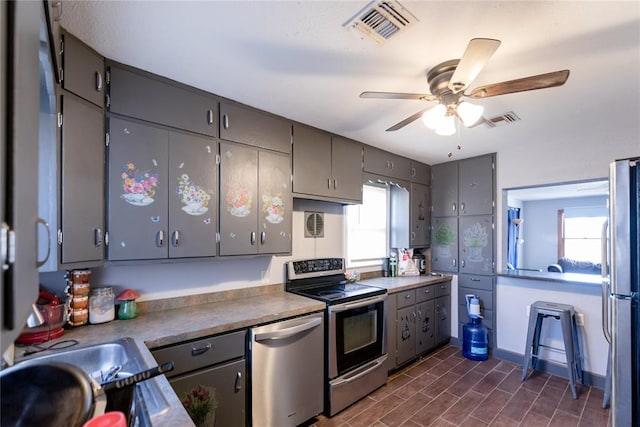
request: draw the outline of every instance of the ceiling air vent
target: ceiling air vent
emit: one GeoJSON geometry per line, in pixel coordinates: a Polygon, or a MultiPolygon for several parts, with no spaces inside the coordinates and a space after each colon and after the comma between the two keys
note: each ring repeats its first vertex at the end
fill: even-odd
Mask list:
{"type": "Polygon", "coordinates": [[[397,1],[384,1],[370,3],[344,25],[349,28],[356,28],[375,41],[379,43],[383,43],[391,37],[419,20],[397,1]]]}
{"type": "Polygon", "coordinates": [[[499,127],[513,123],[521,120],[512,110],[502,115],[491,118],[485,120],[484,123],[487,127],[492,128],[499,127]]]}
{"type": "Polygon", "coordinates": [[[304,227],[305,225],[304,236],[306,238],[324,238],[324,213],[318,212],[310,212],[304,211],[304,227]]]}

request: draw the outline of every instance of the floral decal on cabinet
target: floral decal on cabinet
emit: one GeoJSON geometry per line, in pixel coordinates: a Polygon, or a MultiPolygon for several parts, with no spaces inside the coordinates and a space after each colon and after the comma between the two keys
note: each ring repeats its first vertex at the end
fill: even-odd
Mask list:
{"type": "Polygon", "coordinates": [[[238,217],[245,217],[251,213],[250,209],[252,197],[251,191],[246,187],[238,183],[230,183],[228,186],[225,199],[227,204],[227,208],[231,215],[238,217]]]}
{"type": "Polygon", "coordinates": [[[122,199],[129,204],[136,206],[147,206],[154,202],[155,191],[158,184],[158,175],[149,171],[141,171],[137,169],[134,163],[130,162],[124,166],[121,176],[123,183],[124,194],[120,195],[122,199]]]}
{"type": "Polygon", "coordinates": [[[178,186],[176,191],[180,200],[183,205],[182,210],[190,215],[202,215],[208,211],[208,203],[213,192],[202,186],[196,184],[191,180],[187,174],[183,174],[178,177],[178,186]]]}
{"type": "Polygon", "coordinates": [[[486,247],[488,243],[488,236],[486,228],[477,222],[464,231],[464,237],[463,242],[465,246],[469,248],[469,261],[476,262],[483,262],[482,252],[482,248],[486,247]]]}
{"type": "Polygon", "coordinates": [[[263,194],[262,198],[263,202],[262,212],[266,214],[265,216],[265,220],[273,224],[278,224],[284,220],[284,202],[282,197],[282,193],[279,193],[272,197],[270,194],[263,194]]]}

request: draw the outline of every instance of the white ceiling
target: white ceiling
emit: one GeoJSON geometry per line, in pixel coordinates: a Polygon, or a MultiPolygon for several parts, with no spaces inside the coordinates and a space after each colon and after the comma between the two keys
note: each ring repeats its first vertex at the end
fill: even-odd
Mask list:
{"type": "Polygon", "coordinates": [[[640,2],[636,1],[470,1],[400,1],[419,21],[380,46],[344,24],[369,3],[365,1],[63,1],[61,22],[66,28],[106,57],[305,123],[431,164],[447,161],[447,153],[452,150],[456,159],[499,150],[503,146],[529,145],[538,141],[588,139],[590,134],[602,134],[602,127],[617,127],[637,122],[640,115],[640,2]],[[361,91],[428,92],[426,70],[446,60],[459,58],[473,37],[497,38],[502,44],[471,87],[565,69],[572,71],[567,83],[561,87],[494,97],[475,101],[485,107],[485,117],[494,117],[513,110],[522,120],[516,123],[492,129],[482,126],[463,130],[454,137],[437,136],[418,120],[395,133],[384,130],[429,105],[423,101],[359,99],[361,91]],[[463,151],[454,150],[459,142],[463,151]]]}

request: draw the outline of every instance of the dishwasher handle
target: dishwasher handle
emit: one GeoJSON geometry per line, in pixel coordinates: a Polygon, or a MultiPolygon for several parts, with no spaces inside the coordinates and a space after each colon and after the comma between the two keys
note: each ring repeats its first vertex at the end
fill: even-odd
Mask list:
{"type": "Polygon", "coordinates": [[[256,333],[254,337],[256,342],[268,340],[273,339],[284,339],[300,333],[314,328],[318,326],[322,323],[322,317],[317,317],[309,321],[292,327],[279,330],[261,333],[256,333]]]}

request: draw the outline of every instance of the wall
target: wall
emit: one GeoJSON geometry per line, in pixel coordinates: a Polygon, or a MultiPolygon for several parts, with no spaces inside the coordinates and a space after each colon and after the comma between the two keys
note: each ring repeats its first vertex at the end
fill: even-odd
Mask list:
{"type": "MultiPolygon", "coordinates": [[[[141,295],[140,301],[242,288],[285,283],[284,263],[292,259],[327,257],[343,257],[343,208],[341,204],[297,199],[293,203],[293,221],[292,256],[266,256],[217,258],[212,260],[166,263],[148,263],[141,265],[110,265],[106,267],[92,269],[91,286],[113,286],[115,292],[127,288],[136,289],[141,295]],[[304,238],[303,219],[305,210],[325,212],[325,238],[304,238]]],[[[40,274],[41,283],[61,294],[65,292],[64,272],[40,274]]]]}
{"type": "MultiPolygon", "coordinates": [[[[597,285],[589,285],[498,277],[497,288],[497,338],[499,349],[518,354],[524,354],[528,323],[528,307],[536,301],[549,301],[573,305],[577,313],[584,314],[584,326],[579,326],[578,331],[584,370],[600,376],[606,376],[608,345],[603,335],[601,324],[601,288],[597,285]]],[[[543,320],[542,338],[541,343],[555,348],[564,349],[559,321],[550,318],[543,320]]],[[[542,359],[564,361],[564,353],[542,350],[542,359]]]]}
{"type": "Polygon", "coordinates": [[[558,210],[571,207],[599,207],[606,212],[607,202],[607,197],[589,197],[528,201],[524,202],[521,214],[525,220],[521,226],[521,236],[524,240],[522,253],[523,257],[521,267],[526,268],[546,270],[548,265],[557,262],[557,234],[558,226],[557,216],[558,210]]]}

